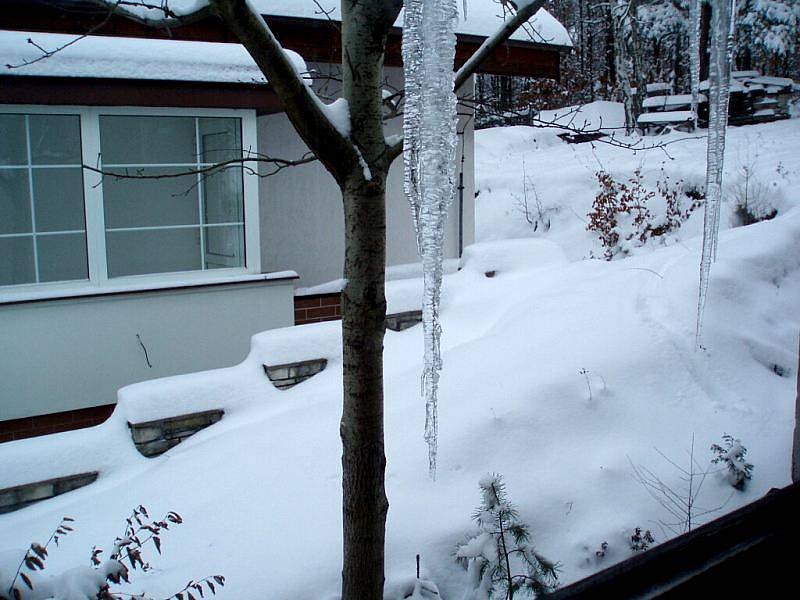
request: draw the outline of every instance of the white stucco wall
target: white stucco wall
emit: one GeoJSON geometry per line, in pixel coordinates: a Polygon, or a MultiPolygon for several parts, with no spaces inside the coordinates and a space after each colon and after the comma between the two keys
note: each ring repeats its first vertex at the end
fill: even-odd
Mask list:
{"type": "MultiPolygon", "coordinates": [[[[262,266],[263,271],[295,270],[300,276],[298,286],[307,287],[341,278],[344,258],[344,227],[340,193],[334,179],[321,164],[312,163],[284,170],[275,175],[262,178],[260,184],[260,203],[262,266]]],[[[411,214],[403,190],[402,158],[398,158],[392,166],[387,186],[387,266],[418,262],[411,214]]],[[[258,144],[261,153],[274,157],[297,159],[308,151],[284,113],[258,117],[258,144]]],[[[472,114],[462,107],[459,124],[460,139],[464,143],[463,242],[465,246],[474,240],[474,135],[472,114]]],[[[451,208],[446,228],[445,258],[459,257],[458,195],[451,208]]],[[[389,67],[386,71],[388,82],[398,88],[402,87],[402,69],[389,67]]],[[[402,119],[396,119],[387,126],[387,134],[401,133],[402,119]]],[[[461,149],[460,145],[457,168],[461,168],[461,149]]],[[[471,80],[464,87],[472,92],[471,80]]],[[[314,65],[319,70],[327,69],[322,65],[314,65]]]]}
{"type": "Polygon", "coordinates": [[[178,289],[0,305],[0,421],[114,403],[119,387],[147,379],[234,365],[247,357],[251,335],[268,329],[293,325],[293,280],[263,281],[178,289]],[[137,334],[145,345],[152,368],[148,368],[137,334]]]}

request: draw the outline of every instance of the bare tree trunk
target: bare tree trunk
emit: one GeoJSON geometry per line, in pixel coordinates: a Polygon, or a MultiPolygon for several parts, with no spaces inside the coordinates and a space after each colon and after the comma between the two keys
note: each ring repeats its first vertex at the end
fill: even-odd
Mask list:
{"type": "Polygon", "coordinates": [[[342,2],[343,96],[348,102],[351,116],[351,138],[362,158],[342,188],[345,220],[345,287],[343,293],[343,343],[344,387],[343,410],[340,431],[343,447],[343,551],[342,600],[381,600],[383,596],[385,524],[389,503],[385,493],[385,465],[383,407],[383,345],[386,309],[384,288],[386,253],[385,185],[389,166],[383,129],[382,98],[383,61],[387,33],[396,15],[384,2],[342,2]]]}
{"type": "Polygon", "coordinates": [[[344,192],[346,242],[345,273],[346,284],[343,294],[343,331],[344,399],[340,431],[343,447],[343,548],[342,599],[347,600],[379,600],[383,597],[385,524],[388,507],[384,486],[385,460],[383,420],[383,344],[386,308],[384,292],[385,238],[385,190],[383,182],[362,182],[349,183],[344,192]]]}
{"type": "Polygon", "coordinates": [[[798,349],[799,355],[798,360],[797,383],[797,391],[795,411],[795,425],[793,441],[792,468],[792,482],[800,482],[800,346],[798,349]]]}
{"type": "Polygon", "coordinates": [[[699,72],[699,80],[706,80],[709,76],[709,43],[711,26],[712,8],[708,2],[701,2],[701,17],[699,45],[699,61],[700,65],[699,72]]]}
{"type": "Polygon", "coordinates": [[[630,136],[636,128],[636,114],[630,82],[630,75],[628,61],[627,32],[627,24],[630,17],[629,11],[633,3],[627,3],[623,0],[617,0],[617,4],[611,7],[611,30],[614,43],[615,85],[622,97],[625,115],[625,134],[630,136]]]}

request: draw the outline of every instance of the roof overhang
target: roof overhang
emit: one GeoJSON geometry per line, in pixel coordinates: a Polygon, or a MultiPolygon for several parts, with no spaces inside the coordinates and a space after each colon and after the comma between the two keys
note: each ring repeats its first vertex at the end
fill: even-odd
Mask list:
{"type": "MultiPolygon", "coordinates": [[[[91,4],[79,2],[60,3],[44,0],[0,0],[0,29],[57,33],[98,35],[193,41],[237,43],[238,41],[219,19],[212,17],[170,29],[154,29],[118,15],[109,16],[108,11],[91,4]]],[[[263,15],[276,37],[285,48],[296,51],[308,62],[323,62],[339,64],[341,55],[341,37],[337,23],[327,20],[263,15]]],[[[490,74],[553,78],[557,80],[560,76],[559,62],[560,55],[567,47],[539,43],[511,40],[494,52],[482,65],[481,72],[490,74]]],[[[481,44],[485,38],[479,36],[457,35],[456,66],[463,64],[481,44]]],[[[401,66],[401,29],[393,28],[388,37],[385,64],[391,66],[401,66]]]]}

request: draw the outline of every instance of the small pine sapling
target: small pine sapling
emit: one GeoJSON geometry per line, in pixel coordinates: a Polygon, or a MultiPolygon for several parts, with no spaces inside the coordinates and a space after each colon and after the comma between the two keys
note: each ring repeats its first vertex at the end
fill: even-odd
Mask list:
{"type": "Polygon", "coordinates": [[[483,501],[472,517],[480,530],[456,549],[456,560],[467,569],[473,589],[471,600],[487,600],[494,598],[512,600],[517,592],[533,598],[553,591],[557,585],[559,565],[548,560],[535,550],[528,526],[520,521],[518,510],[508,499],[502,477],[496,473],[484,477],[479,483],[483,501]]]}
{"type": "Polygon", "coordinates": [[[727,469],[727,474],[728,480],[733,487],[738,490],[743,491],[747,481],[751,479],[754,465],[744,460],[748,450],[742,445],[741,441],[726,433],[722,437],[723,445],[715,444],[711,445],[711,450],[716,456],[711,462],[715,464],[724,464],[727,469]]]}
{"type": "Polygon", "coordinates": [[[630,537],[630,549],[634,552],[643,552],[648,550],[655,541],[653,536],[650,530],[642,531],[641,527],[636,527],[633,534],[630,537]]]}

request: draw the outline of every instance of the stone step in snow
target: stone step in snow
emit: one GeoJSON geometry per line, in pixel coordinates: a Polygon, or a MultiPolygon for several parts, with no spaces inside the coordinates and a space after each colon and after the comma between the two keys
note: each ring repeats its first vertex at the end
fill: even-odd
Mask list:
{"type": "Polygon", "coordinates": [[[414,326],[422,321],[422,310],[413,310],[404,312],[392,314],[386,316],[386,327],[392,331],[399,332],[414,326]]]}
{"type": "Polygon", "coordinates": [[[323,358],[276,365],[263,365],[266,374],[275,387],[282,390],[290,388],[310,378],[325,369],[327,365],[328,360],[323,358]]]}
{"type": "Polygon", "coordinates": [[[181,415],[173,417],[138,423],[128,423],[135,446],[140,453],[148,458],[160,455],[197,432],[221,420],[225,412],[219,409],[181,415]]]}
{"type": "Polygon", "coordinates": [[[57,496],[93,483],[98,477],[98,471],[89,472],[66,476],[0,489],[0,514],[15,511],[31,504],[57,496]]]}

